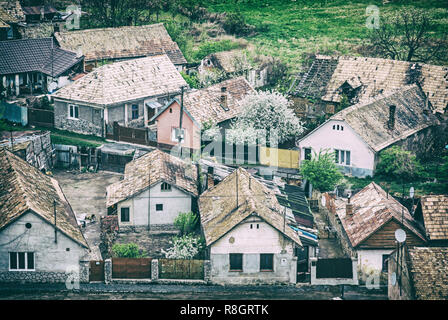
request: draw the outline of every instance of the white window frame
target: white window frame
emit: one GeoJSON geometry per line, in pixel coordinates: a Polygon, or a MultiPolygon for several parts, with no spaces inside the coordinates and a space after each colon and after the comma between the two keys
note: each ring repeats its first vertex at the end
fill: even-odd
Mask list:
{"type": "MultiPolygon", "coordinates": [[[[176,131],[180,128],[176,127],[172,127],[171,136],[171,141],[173,142],[177,142],[179,141],[177,136],[176,135],[176,131]]],[[[186,133],[188,132],[184,129],[186,128],[182,128],[183,134],[183,140],[182,138],[181,143],[184,143],[186,138],[186,133]]]]}
{"type": "Polygon", "coordinates": [[[335,160],[336,164],[346,166],[351,166],[352,164],[352,155],[351,150],[348,150],[334,149],[335,153],[338,152],[338,156],[337,160],[335,157],[335,160]],[[350,153],[350,162],[348,165],[347,162],[347,153],[350,153]],[[342,162],[341,159],[341,155],[343,152],[343,156],[344,160],[342,162]]]}
{"type": "Polygon", "coordinates": [[[79,110],[79,106],[75,104],[68,104],[68,119],[77,120],[79,120],[79,110]],[[77,114],[78,112],[78,116],[76,119],[75,115],[76,115],[75,109],[77,109],[78,110],[77,114]],[[73,115],[74,115],[72,118],[71,114],[72,106],[73,108],[73,115]]]}
{"type": "Polygon", "coordinates": [[[15,271],[19,272],[28,271],[35,271],[36,261],[35,252],[31,251],[25,251],[27,252],[21,251],[16,251],[18,252],[10,251],[12,252],[8,252],[9,270],[10,271],[15,271]],[[20,253],[24,253],[25,259],[25,269],[19,269],[19,259],[18,254],[20,253]],[[17,262],[17,269],[11,269],[11,253],[15,253],[16,254],[17,262]],[[33,254],[33,269],[28,269],[28,254],[31,253],[33,254]]]}
{"type": "Polygon", "coordinates": [[[120,217],[120,223],[125,224],[130,224],[131,222],[131,207],[129,206],[122,206],[124,207],[120,207],[120,213],[119,211],[120,217]],[[128,209],[129,220],[127,221],[123,221],[122,218],[122,209],[128,209]]]}
{"type": "Polygon", "coordinates": [[[172,190],[172,186],[169,184],[165,182],[162,182],[161,187],[161,192],[171,192],[172,190]]]}

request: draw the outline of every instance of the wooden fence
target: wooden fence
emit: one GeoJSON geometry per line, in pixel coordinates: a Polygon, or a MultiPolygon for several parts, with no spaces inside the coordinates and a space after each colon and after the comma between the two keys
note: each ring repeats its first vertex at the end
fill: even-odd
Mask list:
{"type": "Polygon", "coordinates": [[[89,277],[89,281],[104,281],[105,279],[104,266],[104,261],[100,260],[98,261],[94,260],[96,261],[90,261],[90,268],[89,277]]]}
{"type": "Polygon", "coordinates": [[[41,109],[27,108],[28,116],[28,123],[29,125],[33,125],[45,127],[54,127],[54,112],[50,110],[41,109]]]}
{"type": "Polygon", "coordinates": [[[164,279],[193,279],[204,280],[204,260],[192,260],[170,259],[159,259],[159,278],[164,279]]]}
{"type": "Polygon", "coordinates": [[[106,135],[107,138],[112,139],[116,141],[121,141],[131,143],[146,145],[152,146],[156,146],[157,142],[149,140],[148,129],[146,128],[133,128],[122,126],[117,122],[113,122],[112,135],[108,132],[106,135]]]}
{"type": "Polygon", "coordinates": [[[151,278],[151,258],[112,258],[112,278],[121,279],[147,279],[151,278]]]}

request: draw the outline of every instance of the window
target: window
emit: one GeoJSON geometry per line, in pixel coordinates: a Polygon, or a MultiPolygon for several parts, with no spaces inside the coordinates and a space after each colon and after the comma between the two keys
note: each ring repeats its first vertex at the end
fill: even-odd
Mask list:
{"type": "Polygon", "coordinates": [[[234,254],[229,254],[230,266],[230,271],[242,271],[242,263],[243,255],[239,253],[232,253],[234,254]]]}
{"type": "Polygon", "coordinates": [[[121,209],[121,222],[129,222],[130,220],[130,211],[129,207],[124,207],[122,208],[121,209]]]}
{"type": "Polygon", "coordinates": [[[185,129],[179,130],[179,128],[172,128],[172,132],[171,139],[173,142],[178,142],[179,140],[179,132],[182,137],[181,142],[182,143],[183,143],[185,139],[185,129]]]}
{"type": "Polygon", "coordinates": [[[131,117],[132,115],[132,120],[138,119],[139,115],[139,110],[138,105],[132,105],[132,113],[131,117]]]}
{"type": "Polygon", "coordinates": [[[161,185],[161,191],[171,191],[171,185],[165,182],[164,181],[161,185]]]}
{"type": "Polygon", "coordinates": [[[346,165],[350,165],[351,163],[351,152],[349,151],[343,150],[339,150],[335,149],[335,162],[338,164],[346,165]]]}
{"type": "Polygon", "coordinates": [[[75,119],[79,119],[79,106],[70,104],[68,105],[69,111],[69,118],[75,119]]]}
{"type": "Polygon", "coordinates": [[[273,271],[273,254],[260,254],[260,271],[273,271]]]}
{"type": "Polygon", "coordinates": [[[156,204],[156,211],[163,211],[163,204],[156,204]]]}
{"type": "Polygon", "coordinates": [[[304,151],[304,159],[307,160],[311,160],[311,148],[305,148],[304,151]]]}
{"type": "Polygon", "coordinates": [[[10,259],[10,270],[33,270],[35,269],[34,260],[34,252],[11,252],[9,253],[10,259]]]}
{"type": "Polygon", "coordinates": [[[382,255],[382,272],[388,272],[388,261],[389,255],[382,255]]]}

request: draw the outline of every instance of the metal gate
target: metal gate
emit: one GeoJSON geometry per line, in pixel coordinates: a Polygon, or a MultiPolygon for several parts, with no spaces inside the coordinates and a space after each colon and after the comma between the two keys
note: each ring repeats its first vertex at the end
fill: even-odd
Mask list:
{"type": "Polygon", "coordinates": [[[151,258],[112,258],[112,278],[119,279],[147,279],[151,278],[151,258]]]}
{"type": "Polygon", "coordinates": [[[89,281],[103,281],[105,280],[104,271],[104,261],[100,260],[98,261],[90,261],[90,268],[89,277],[89,281]]]}
{"type": "Polygon", "coordinates": [[[192,260],[170,259],[159,259],[159,277],[162,279],[197,279],[201,280],[204,279],[204,260],[192,260]]]}
{"type": "Polygon", "coordinates": [[[316,278],[320,279],[325,278],[353,278],[353,269],[352,260],[349,258],[336,258],[334,259],[318,259],[316,265],[316,278]]]}

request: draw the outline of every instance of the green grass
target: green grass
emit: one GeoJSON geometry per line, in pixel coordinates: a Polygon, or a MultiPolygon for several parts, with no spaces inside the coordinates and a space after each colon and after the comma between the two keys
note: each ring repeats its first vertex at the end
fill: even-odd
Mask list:
{"type": "MultiPolygon", "coordinates": [[[[366,12],[367,5],[377,5],[380,11],[380,20],[382,13],[398,11],[405,7],[411,7],[408,1],[392,1],[384,6],[381,1],[347,1],[337,0],[333,1],[289,0],[246,0],[240,1],[218,0],[208,6],[209,11],[220,12],[233,12],[240,10],[248,23],[257,27],[258,33],[254,36],[245,39],[254,44],[261,53],[278,57],[294,69],[298,69],[304,60],[304,56],[311,53],[359,55],[358,50],[367,38],[368,30],[365,25],[367,17],[366,12]]],[[[433,32],[436,37],[445,32],[448,21],[448,10],[446,1],[433,1],[418,0],[411,2],[415,7],[424,8],[433,18],[436,24],[433,32]]]]}

